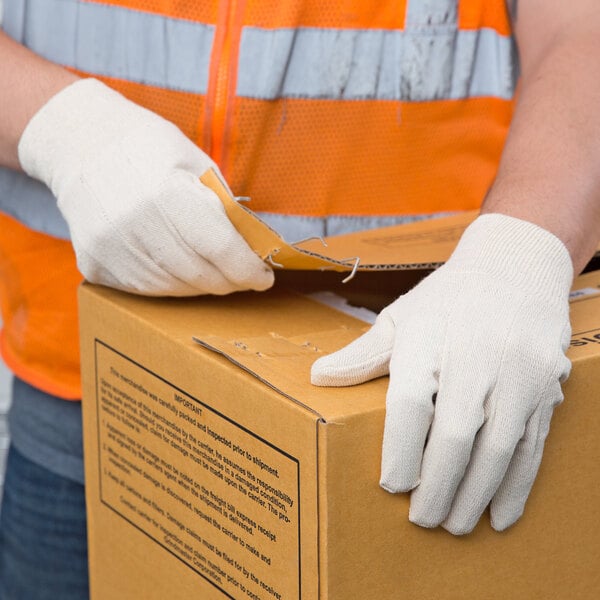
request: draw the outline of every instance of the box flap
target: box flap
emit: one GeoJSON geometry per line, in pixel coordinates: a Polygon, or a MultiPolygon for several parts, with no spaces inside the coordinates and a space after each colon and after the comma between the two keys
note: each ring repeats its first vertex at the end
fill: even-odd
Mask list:
{"type": "MultiPolygon", "coordinates": [[[[451,216],[428,219],[416,222],[328,237],[312,239],[289,244],[254,213],[235,199],[211,168],[200,177],[201,181],[218,195],[230,220],[255,252],[277,269],[304,271],[325,270],[350,273],[348,279],[357,271],[414,270],[427,271],[439,267],[448,259],[465,229],[479,214],[478,210],[466,211],[451,216]]],[[[595,255],[600,254],[600,246],[595,255]]]]}
{"type": "Polygon", "coordinates": [[[213,170],[209,170],[201,176],[201,181],[215,192],[221,200],[229,218],[251,247],[257,254],[277,268],[292,270],[331,270],[342,272],[385,270],[420,270],[437,268],[447,260],[467,225],[475,219],[479,211],[469,211],[452,216],[343,235],[305,241],[293,244],[289,244],[255,214],[232,197],[213,170]]]}
{"type": "MultiPolygon", "coordinates": [[[[337,401],[330,397],[326,400],[326,408],[317,400],[324,390],[329,390],[326,394],[337,391],[333,388],[324,388],[312,387],[307,391],[311,366],[317,358],[351,342],[368,327],[364,324],[357,323],[356,327],[339,326],[335,329],[311,332],[299,336],[285,337],[275,332],[255,337],[240,336],[233,339],[228,339],[213,335],[193,336],[194,341],[202,346],[223,356],[282,395],[312,411],[317,411],[321,418],[326,419],[331,418],[331,410],[336,407],[337,401]]],[[[342,411],[346,408],[345,398],[340,407],[342,411]]]]}
{"type": "MultiPolygon", "coordinates": [[[[206,333],[193,336],[193,340],[205,349],[218,353],[237,366],[250,374],[281,395],[315,413],[325,422],[338,421],[352,415],[373,411],[384,411],[387,379],[381,378],[356,386],[344,388],[309,386],[311,365],[320,356],[333,352],[362,334],[369,326],[358,320],[354,326],[338,324],[336,328],[312,331],[302,335],[285,337],[273,331],[265,335],[228,338],[206,333]]],[[[290,309],[296,316],[300,307],[317,312],[330,309],[316,302],[302,306],[304,300],[291,297],[287,302],[290,309]]],[[[331,326],[335,326],[335,319],[331,319],[331,326]]],[[[339,313],[340,317],[347,318],[339,313]]]]}
{"type": "MultiPolygon", "coordinates": [[[[275,268],[291,271],[333,271],[350,273],[344,281],[351,279],[356,271],[403,271],[410,270],[429,271],[442,265],[450,256],[466,227],[477,218],[478,210],[465,211],[448,217],[441,217],[323,238],[313,238],[290,244],[256,215],[233,197],[213,170],[209,169],[200,178],[202,183],[213,190],[221,201],[230,220],[255,252],[275,268]]],[[[600,246],[597,247],[595,257],[600,256],[600,246]]]]}

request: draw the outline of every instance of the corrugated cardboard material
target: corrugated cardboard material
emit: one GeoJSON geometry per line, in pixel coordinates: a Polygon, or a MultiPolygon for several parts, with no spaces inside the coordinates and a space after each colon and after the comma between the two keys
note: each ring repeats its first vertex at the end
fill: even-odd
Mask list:
{"type": "MultiPolygon", "coordinates": [[[[449,216],[371,230],[294,242],[286,241],[250,210],[251,203],[242,203],[236,200],[222,183],[214,171],[209,170],[200,179],[218,195],[230,220],[256,253],[274,268],[277,282],[306,293],[326,289],[332,291],[356,303],[378,311],[448,259],[465,229],[477,217],[478,211],[468,211],[449,216]]],[[[600,245],[588,269],[600,269],[600,245]]]]}
{"type": "MultiPolygon", "coordinates": [[[[320,271],[351,272],[362,271],[366,272],[430,270],[437,268],[447,260],[466,227],[475,219],[479,212],[475,210],[462,212],[449,216],[371,230],[290,243],[281,237],[246,206],[235,199],[227,189],[213,170],[208,170],[199,179],[213,190],[220,199],[230,220],[255,252],[262,258],[268,260],[275,270],[302,271],[313,274],[320,271]]],[[[600,245],[594,255],[600,256],[600,245]]]]}
{"type": "Polygon", "coordinates": [[[312,387],[309,382],[310,365],[320,355],[338,348],[364,331],[365,323],[297,294],[280,290],[191,299],[145,299],[85,284],[80,291],[85,452],[92,600],[260,599],[345,600],[579,600],[597,598],[600,588],[600,272],[592,272],[577,279],[572,307],[573,339],[570,355],[575,366],[565,387],[566,401],[556,409],[540,472],[521,522],[504,533],[493,532],[485,515],[473,533],[459,539],[440,529],[426,530],[407,522],[409,495],[390,495],[378,487],[386,378],[342,390],[312,387]]]}
{"type": "Polygon", "coordinates": [[[261,258],[269,260],[276,269],[311,271],[328,270],[336,272],[433,269],[443,264],[454,248],[465,228],[474,220],[479,211],[467,211],[448,217],[324,238],[320,241],[313,239],[296,243],[288,243],[266,224],[254,213],[234,198],[225,187],[213,170],[209,170],[199,179],[218,195],[230,220],[252,248],[261,258]]]}

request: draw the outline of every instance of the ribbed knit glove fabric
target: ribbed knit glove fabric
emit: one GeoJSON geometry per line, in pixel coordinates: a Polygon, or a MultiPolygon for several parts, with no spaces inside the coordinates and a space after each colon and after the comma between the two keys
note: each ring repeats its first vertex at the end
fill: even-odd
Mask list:
{"type": "Polygon", "coordinates": [[[264,290],[273,284],[273,272],[250,248],[230,223],[216,194],[197,179],[210,167],[219,172],[213,161],[183,134],[177,127],[161,117],[133,103],[95,79],[82,79],[68,86],[48,101],[32,118],[21,137],[18,149],[20,162],[24,170],[50,187],[68,224],[80,271],[89,281],[140,294],[184,296],[203,294],[224,294],[239,290],[264,290]]]}
{"type": "Polygon", "coordinates": [[[412,490],[409,519],[420,526],[433,527],[440,525],[455,535],[471,532],[489,504],[493,529],[505,530],[521,516],[539,466],[554,407],[562,401],[561,383],[569,376],[570,363],[565,354],[570,338],[568,296],[573,276],[572,261],[561,240],[532,223],[499,214],[481,215],[468,227],[448,262],[382,311],[371,329],[348,346],[313,363],[312,383],[323,386],[348,386],[389,374],[380,485],[390,493],[412,490]]]}

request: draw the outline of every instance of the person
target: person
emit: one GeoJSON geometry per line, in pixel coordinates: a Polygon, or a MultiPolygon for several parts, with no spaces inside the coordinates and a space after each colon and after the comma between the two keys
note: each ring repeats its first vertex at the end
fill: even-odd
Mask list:
{"type": "Polygon", "coordinates": [[[208,167],[215,168],[236,194],[252,197],[252,207],[287,239],[344,232],[481,206],[481,216],[468,228],[448,263],[381,312],[373,329],[350,345],[314,363],[311,380],[317,385],[351,385],[390,373],[382,457],[381,486],[392,493],[412,490],[409,519],[416,524],[462,534],[471,530],[489,503],[493,527],[501,531],[519,518],[537,471],[554,406],[562,400],[560,384],[568,376],[569,363],[564,354],[569,339],[568,294],[573,275],[584,269],[600,238],[598,81],[592,75],[599,60],[600,10],[594,0],[577,0],[566,5],[558,0],[462,0],[365,2],[360,0],[263,3],[45,0],[5,0],[4,34],[0,35],[0,183],[0,299],[3,315],[2,356],[15,375],[10,423],[12,434],[0,527],[0,598],[85,598],[87,587],[75,291],[81,279],[143,295],[184,296],[268,289],[274,277],[231,226],[213,193],[197,180],[208,167]],[[521,61],[516,101],[517,53],[521,61]]]}

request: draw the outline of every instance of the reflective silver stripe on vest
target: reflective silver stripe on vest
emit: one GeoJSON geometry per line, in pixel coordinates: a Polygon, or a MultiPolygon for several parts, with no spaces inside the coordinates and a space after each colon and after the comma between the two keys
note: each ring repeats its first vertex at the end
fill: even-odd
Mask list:
{"type": "MultiPolygon", "coordinates": [[[[284,97],[357,100],[364,99],[419,101],[489,96],[508,99],[513,97],[516,76],[514,43],[511,37],[500,35],[494,29],[459,30],[457,26],[457,0],[411,0],[408,5],[404,30],[306,28],[278,29],[244,28],[241,39],[237,91],[240,96],[268,100],[284,97]]],[[[171,89],[206,94],[214,26],[109,5],[71,0],[8,0],[4,26],[8,33],[50,60],[88,72],[171,89]]]]}
{"type": "Polygon", "coordinates": [[[70,238],[67,224],[58,209],[55,198],[49,189],[43,184],[22,173],[0,167],[0,211],[15,218],[32,229],[63,239],[70,238]]]}
{"type": "Polygon", "coordinates": [[[455,26],[458,18],[458,2],[462,0],[408,0],[407,5],[405,19],[405,28],[408,29],[426,27],[455,26]]]}
{"type": "Polygon", "coordinates": [[[289,243],[294,243],[310,237],[323,237],[337,235],[370,229],[378,228],[413,222],[436,217],[445,216],[453,213],[439,213],[428,215],[391,216],[344,216],[310,217],[258,212],[259,217],[276,231],[289,243]]]}
{"type": "Polygon", "coordinates": [[[370,99],[404,101],[420,101],[490,96],[505,99],[512,98],[515,86],[514,49],[512,38],[500,35],[493,29],[457,30],[454,26],[395,31],[385,30],[286,29],[271,30],[247,27],[242,32],[237,88],[237,95],[251,98],[272,100],[280,97],[343,100],[370,99]]]}
{"type": "Polygon", "coordinates": [[[92,74],[123,79],[134,82],[205,95],[208,83],[210,56],[214,34],[214,26],[102,4],[69,0],[6,0],[3,28],[10,35],[47,59],[92,74]]]}
{"type": "MultiPolygon", "coordinates": [[[[23,174],[8,169],[0,168],[0,211],[10,215],[35,230],[63,239],[70,239],[68,227],[57,207],[55,198],[46,186],[23,174]]],[[[322,237],[387,226],[419,220],[430,217],[430,215],[402,216],[332,216],[325,218],[285,215],[270,213],[258,213],[260,217],[286,240],[291,243],[314,236],[322,237]]]]}

